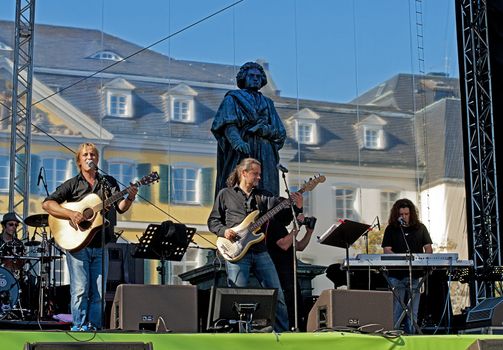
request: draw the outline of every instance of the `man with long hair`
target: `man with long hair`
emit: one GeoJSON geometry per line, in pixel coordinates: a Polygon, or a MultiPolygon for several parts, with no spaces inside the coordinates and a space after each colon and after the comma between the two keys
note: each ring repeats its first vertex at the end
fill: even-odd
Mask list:
{"type": "MultiPolygon", "coordinates": [[[[233,229],[244,221],[249,214],[258,209],[262,214],[276,206],[284,198],[273,196],[270,192],[257,188],[261,175],[261,163],[254,158],[244,158],[236,167],[229,177],[227,183],[228,187],[221,190],[218,194],[208,220],[209,230],[217,235],[233,242],[239,238],[237,234],[233,229]]],[[[229,287],[248,287],[250,274],[252,271],[263,288],[275,288],[278,292],[276,315],[274,329],[278,332],[287,331],[289,327],[287,309],[283,293],[275,266],[269,254],[264,240],[252,245],[244,255],[238,260],[232,262],[226,259],[227,281],[229,287]]],[[[288,225],[293,218],[291,210],[287,207],[275,215],[275,219],[284,226],[288,225]]],[[[298,212],[302,207],[302,197],[301,193],[293,192],[291,197],[298,212]]],[[[259,232],[266,232],[268,223],[266,223],[259,232]]]]}
{"type": "MultiPolygon", "coordinates": [[[[414,204],[408,199],[399,199],[394,204],[391,210],[387,226],[385,230],[382,245],[383,250],[385,254],[400,253],[432,253],[432,241],[426,226],[419,221],[417,210],[414,204]]],[[[416,322],[419,308],[420,294],[419,288],[420,278],[424,276],[424,272],[420,271],[412,271],[412,284],[410,280],[409,271],[403,270],[401,271],[390,271],[389,276],[390,285],[398,296],[399,300],[394,299],[394,322],[396,327],[400,327],[397,323],[403,311],[400,300],[405,304],[412,297],[412,311],[413,317],[416,322]]],[[[404,323],[405,332],[413,334],[415,330],[413,322],[407,313],[404,323]]]]}

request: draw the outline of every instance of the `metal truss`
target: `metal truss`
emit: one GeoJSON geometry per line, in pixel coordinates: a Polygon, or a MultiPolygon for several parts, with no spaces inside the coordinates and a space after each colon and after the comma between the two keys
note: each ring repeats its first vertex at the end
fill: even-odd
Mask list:
{"type": "Polygon", "coordinates": [[[496,165],[495,144],[489,51],[487,17],[487,0],[457,0],[458,26],[461,25],[458,31],[463,47],[462,57],[464,70],[462,80],[464,84],[462,88],[465,100],[464,111],[465,119],[465,144],[468,148],[465,155],[467,190],[470,217],[468,221],[469,226],[469,246],[475,269],[475,288],[471,292],[472,302],[477,304],[486,298],[495,296],[495,271],[501,264],[498,199],[496,165]]]}
{"type": "Polygon", "coordinates": [[[31,135],[31,115],[32,93],[33,60],[35,0],[16,0],[15,37],[13,73],[12,103],[11,112],[11,137],[10,160],[9,205],[9,211],[13,211],[23,218],[27,217],[29,212],[30,175],[31,135]]]}

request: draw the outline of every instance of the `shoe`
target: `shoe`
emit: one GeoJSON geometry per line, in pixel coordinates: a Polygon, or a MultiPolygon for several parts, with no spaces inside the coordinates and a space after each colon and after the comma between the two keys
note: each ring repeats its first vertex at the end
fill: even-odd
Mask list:
{"type": "Polygon", "coordinates": [[[77,326],[72,326],[70,330],[70,331],[74,332],[82,330],[81,329],[81,328],[77,326]]]}

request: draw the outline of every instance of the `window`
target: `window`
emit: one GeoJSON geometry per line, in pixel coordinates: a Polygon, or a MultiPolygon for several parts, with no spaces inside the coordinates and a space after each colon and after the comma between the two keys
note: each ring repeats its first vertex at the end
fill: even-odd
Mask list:
{"type": "Polygon", "coordinates": [[[190,119],[190,102],[186,100],[174,100],[173,103],[173,118],[171,119],[178,121],[189,121],[190,119]]]}
{"type": "Polygon", "coordinates": [[[371,149],[382,149],[383,142],[382,137],[383,133],[381,127],[369,126],[365,126],[364,131],[364,148],[371,149]]]}
{"type": "Polygon", "coordinates": [[[111,51],[100,51],[91,56],[90,58],[95,59],[107,60],[116,61],[120,61],[124,59],[119,55],[111,51]]]}
{"type": "Polygon", "coordinates": [[[8,156],[2,156],[4,155],[0,156],[0,191],[8,191],[9,189],[9,175],[10,177],[9,171],[10,167],[9,158],[8,156]]]}
{"type": "Polygon", "coordinates": [[[123,78],[116,78],[104,85],[104,90],[106,94],[106,109],[107,115],[111,116],[122,117],[133,117],[133,111],[132,92],[136,87],[123,78]]]}
{"type": "Polygon", "coordinates": [[[192,98],[183,97],[177,97],[171,96],[171,120],[175,121],[186,122],[194,122],[194,102],[192,98]]]}
{"type": "Polygon", "coordinates": [[[387,125],[386,120],[375,114],[371,114],[362,121],[356,125],[356,126],[360,140],[360,147],[367,149],[377,150],[381,150],[385,148],[385,139],[384,126],[387,125]]]}
{"type": "Polygon", "coordinates": [[[169,120],[181,122],[195,122],[195,97],[199,94],[192,88],[183,82],[170,89],[162,96],[166,104],[166,115],[169,120]]]}
{"type": "Polygon", "coordinates": [[[135,172],[136,167],[135,164],[128,162],[123,162],[109,161],[108,165],[108,169],[109,175],[113,176],[122,186],[128,186],[129,183],[133,181],[136,175],[135,172]]]}
{"type": "Polygon", "coordinates": [[[398,199],[399,194],[398,192],[390,191],[382,191],[380,194],[380,199],[381,217],[381,222],[385,221],[388,219],[391,209],[393,205],[398,199]]]}
{"type": "Polygon", "coordinates": [[[45,170],[46,179],[48,190],[51,193],[61,184],[70,177],[71,172],[69,171],[70,163],[69,159],[63,158],[52,157],[50,158],[42,158],[42,164],[45,170]]]}
{"type": "Polygon", "coordinates": [[[379,130],[374,129],[366,128],[365,133],[365,148],[375,149],[378,148],[379,140],[379,130]]]}
{"type": "Polygon", "coordinates": [[[314,135],[313,129],[314,131],[314,126],[312,123],[298,122],[297,126],[298,128],[298,142],[304,144],[313,144],[314,142],[314,135]]]}
{"type": "Polygon", "coordinates": [[[199,199],[197,193],[198,169],[192,168],[177,167],[173,167],[173,201],[181,203],[198,203],[199,199]]]}
{"type": "Polygon", "coordinates": [[[126,95],[116,94],[110,93],[109,98],[109,114],[113,116],[128,116],[128,97],[130,96],[126,95]]]}
{"type": "Polygon", "coordinates": [[[341,219],[345,219],[356,220],[356,215],[354,206],[356,194],[356,190],[351,188],[335,188],[335,208],[336,220],[341,219]]]}

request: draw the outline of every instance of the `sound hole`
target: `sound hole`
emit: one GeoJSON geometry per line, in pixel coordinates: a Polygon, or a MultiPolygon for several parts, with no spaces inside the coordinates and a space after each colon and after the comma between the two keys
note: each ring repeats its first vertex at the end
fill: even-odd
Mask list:
{"type": "Polygon", "coordinates": [[[83,217],[84,215],[85,220],[90,221],[88,220],[92,219],[93,215],[94,215],[94,211],[90,208],[86,208],[83,212],[83,217]]]}

